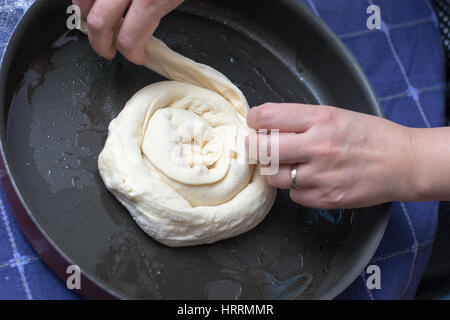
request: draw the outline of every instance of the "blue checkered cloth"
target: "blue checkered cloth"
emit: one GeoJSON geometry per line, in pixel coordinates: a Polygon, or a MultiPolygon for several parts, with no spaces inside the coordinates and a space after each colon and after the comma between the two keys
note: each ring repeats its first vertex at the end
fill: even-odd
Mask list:
{"type": "MultiPolygon", "coordinates": [[[[414,127],[428,127],[445,126],[445,69],[438,23],[430,0],[301,0],[315,13],[328,23],[351,50],[367,74],[375,90],[387,118],[403,125],[414,127]],[[381,30],[368,30],[366,26],[366,9],[373,3],[381,8],[381,30]]],[[[437,223],[438,202],[412,203],[397,202],[393,204],[391,218],[384,237],[370,264],[377,264],[381,269],[381,289],[368,290],[366,284],[366,276],[363,272],[338,298],[343,299],[412,299],[430,255],[437,223]]],[[[79,299],[77,295],[67,289],[41,261],[25,239],[15,221],[2,190],[0,190],[0,299],[79,299]]],[[[12,31],[33,0],[0,0],[0,52],[2,56],[12,31]]]]}

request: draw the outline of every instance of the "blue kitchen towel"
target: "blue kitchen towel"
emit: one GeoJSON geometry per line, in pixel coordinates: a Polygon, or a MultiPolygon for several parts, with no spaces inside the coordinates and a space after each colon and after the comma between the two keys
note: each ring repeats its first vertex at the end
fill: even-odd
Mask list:
{"type": "MultiPolygon", "coordinates": [[[[414,127],[435,127],[445,125],[445,68],[438,23],[430,0],[298,0],[303,2],[336,32],[350,49],[365,71],[378,97],[387,118],[403,125],[414,127]],[[369,5],[378,5],[381,10],[381,29],[369,30],[365,24],[369,16],[366,12],[369,5]]],[[[371,263],[379,266],[381,270],[381,289],[369,290],[366,285],[367,276],[364,271],[338,298],[343,299],[412,299],[430,255],[437,223],[438,202],[412,203],[393,203],[391,218],[385,235],[371,263]]],[[[0,187],[0,299],[79,299],[77,295],[66,288],[41,261],[25,239],[14,219],[3,192],[0,187]]],[[[0,54],[2,55],[14,28],[24,13],[35,0],[0,0],[0,54]]]]}

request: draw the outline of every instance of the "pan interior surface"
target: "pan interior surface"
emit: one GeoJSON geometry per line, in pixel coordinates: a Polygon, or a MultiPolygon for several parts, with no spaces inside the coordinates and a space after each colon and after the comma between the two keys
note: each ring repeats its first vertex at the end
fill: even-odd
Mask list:
{"type": "MultiPolygon", "coordinates": [[[[103,60],[93,52],[86,37],[75,31],[67,31],[65,25],[67,1],[48,1],[37,1],[46,5],[47,14],[58,18],[46,19],[38,9],[27,24],[19,45],[8,50],[15,50],[8,74],[3,111],[5,132],[2,143],[7,163],[21,196],[35,219],[50,241],[103,288],[120,298],[153,299],[305,299],[333,297],[340,291],[347,271],[367,252],[374,251],[387,213],[385,206],[356,210],[321,210],[302,207],[290,201],[288,192],[279,191],[275,205],[265,220],[253,230],[240,236],[213,244],[184,248],[169,248],[156,242],[139,229],[126,210],[105,188],[97,169],[97,157],[103,147],[108,131],[108,125],[134,93],[145,86],[164,79],[145,68],[132,65],[119,55],[112,61],[103,60]]],[[[286,31],[283,23],[260,25],[266,11],[257,18],[251,18],[250,7],[255,1],[240,6],[237,2],[192,1],[187,3],[163,19],[156,35],[175,51],[219,70],[239,86],[252,106],[267,102],[327,103],[375,114],[380,111],[374,107],[355,73],[340,73],[345,64],[322,50],[312,53],[291,43],[291,39],[310,43],[313,48],[320,42],[314,38],[317,31],[310,26],[297,37],[295,22],[286,31]],[[345,86],[354,88],[353,95],[341,93],[345,86]]],[[[289,8],[280,2],[267,2],[265,6],[288,12],[289,8]]],[[[346,286],[357,273],[346,280],[346,286]]]]}

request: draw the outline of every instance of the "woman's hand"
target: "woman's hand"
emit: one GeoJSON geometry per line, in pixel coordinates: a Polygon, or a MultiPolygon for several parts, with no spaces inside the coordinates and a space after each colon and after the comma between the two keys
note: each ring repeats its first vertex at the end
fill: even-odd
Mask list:
{"type": "Polygon", "coordinates": [[[183,2],[183,0],[79,0],[73,0],[73,4],[80,6],[83,20],[87,21],[89,29],[89,39],[92,46],[97,53],[107,59],[113,59],[116,54],[116,46],[113,38],[114,32],[118,30],[117,37],[117,43],[120,50],[128,60],[136,64],[142,65],[145,61],[145,55],[144,46],[159,24],[160,19],[183,2]],[[122,19],[127,9],[128,9],[122,24],[122,19]]]}
{"type": "MultiPolygon", "coordinates": [[[[338,208],[361,207],[397,200],[414,200],[420,197],[417,186],[417,148],[414,130],[377,117],[328,106],[317,106],[297,104],[279,104],[269,103],[251,109],[247,117],[247,124],[254,129],[280,129],[279,146],[280,167],[277,174],[266,177],[269,183],[277,188],[290,189],[290,170],[293,165],[297,170],[297,190],[291,189],[290,196],[293,201],[306,206],[324,208],[338,208]]],[[[260,148],[269,148],[272,157],[275,151],[265,144],[272,139],[258,139],[260,148]]]]}

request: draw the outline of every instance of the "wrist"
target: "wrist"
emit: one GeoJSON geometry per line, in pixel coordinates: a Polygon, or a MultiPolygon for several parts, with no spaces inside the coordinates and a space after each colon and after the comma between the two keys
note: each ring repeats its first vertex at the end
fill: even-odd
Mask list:
{"type": "Polygon", "coordinates": [[[414,135],[416,150],[416,159],[413,174],[414,178],[413,185],[416,194],[413,201],[426,201],[449,200],[450,196],[450,130],[449,126],[440,128],[424,129],[411,129],[414,135]]]}
{"type": "Polygon", "coordinates": [[[423,173],[423,168],[420,150],[421,150],[422,140],[420,129],[399,126],[399,132],[394,160],[394,174],[391,175],[393,183],[391,184],[394,188],[392,201],[419,201],[422,199],[426,198],[429,191],[429,186],[426,177],[423,173]]]}
{"type": "Polygon", "coordinates": [[[408,164],[406,173],[408,183],[404,187],[404,198],[399,199],[405,201],[417,201],[424,198],[428,192],[427,182],[423,175],[423,169],[420,153],[422,142],[420,129],[405,127],[408,138],[405,142],[405,146],[407,149],[406,155],[408,164]]]}
{"type": "Polygon", "coordinates": [[[408,176],[408,185],[405,186],[404,198],[399,199],[405,201],[429,201],[436,200],[441,197],[440,193],[443,191],[444,185],[440,185],[443,180],[447,180],[446,175],[446,169],[449,155],[444,150],[440,150],[442,132],[440,128],[431,129],[417,128],[406,128],[409,138],[409,149],[407,153],[408,157],[408,165],[409,169],[406,173],[408,176]]]}

